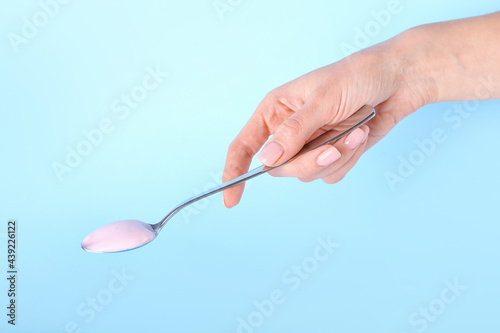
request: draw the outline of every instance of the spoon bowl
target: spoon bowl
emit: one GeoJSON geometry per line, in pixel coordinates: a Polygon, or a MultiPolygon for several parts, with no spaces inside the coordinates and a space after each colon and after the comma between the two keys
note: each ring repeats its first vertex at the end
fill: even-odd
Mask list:
{"type": "Polygon", "coordinates": [[[136,220],[123,220],[110,223],[96,230],[90,234],[83,240],[81,245],[83,249],[89,252],[104,253],[119,252],[131,250],[145,245],[155,239],[158,234],[154,228],[154,225],[149,224],[136,220]]]}

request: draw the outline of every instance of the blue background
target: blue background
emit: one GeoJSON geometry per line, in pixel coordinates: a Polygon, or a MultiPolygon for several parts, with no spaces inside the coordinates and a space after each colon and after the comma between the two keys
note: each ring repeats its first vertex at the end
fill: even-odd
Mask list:
{"type": "MultiPolygon", "coordinates": [[[[80,242],[87,234],[107,222],[130,218],[156,223],[178,203],[211,185],[222,169],[228,145],[268,91],[304,73],[345,57],[341,43],[354,44],[355,32],[374,20],[370,12],[387,8],[388,1],[231,1],[230,9],[219,16],[211,1],[72,1],[61,6],[38,33],[15,51],[8,39],[9,33],[21,34],[24,16],[31,20],[41,9],[37,1],[3,2],[1,11],[0,100],[1,183],[0,206],[1,236],[5,238],[7,219],[18,219],[18,326],[6,324],[7,281],[0,282],[1,332],[238,332],[238,318],[254,317],[254,325],[239,332],[447,332],[498,331],[500,302],[498,187],[499,101],[480,102],[459,125],[446,120],[446,112],[462,102],[428,105],[399,124],[384,140],[368,152],[341,183],[330,185],[264,176],[251,181],[240,205],[230,210],[223,207],[220,193],[174,218],[154,243],[135,251],[109,255],[86,253],[80,249],[80,242]],[[114,127],[80,164],[59,180],[51,164],[65,161],[68,146],[74,148],[85,138],[82,132],[97,128],[101,119],[110,119],[114,127]],[[430,138],[433,129],[442,129],[447,137],[405,180],[391,189],[385,178],[387,172],[397,173],[401,157],[407,159],[418,148],[414,141],[430,138]],[[157,67],[170,74],[123,120],[111,110],[113,102],[142,83],[148,69],[157,67]],[[318,245],[317,238],[334,240],[340,246],[294,290],[282,277],[294,266],[310,259],[318,245]],[[269,298],[274,289],[282,291],[285,299],[268,317],[255,314],[257,303],[269,298]],[[441,294],[455,278],[465,288],[449,305],[439,301],[441,294]],[[434,319],[416,323],[409,318],[428,306],[437,306],[434,319]],[[121,289],[114,275],[124,272],[131,277],[121,289]],[[97,310],[88,305],[97,298],[97,310]]],[[[497,1],[475,1],[473,5],[447,0],[401,1],[401,11],[368,40],[372,45],[418,24],[483,14],[498,10],[497,1]]],[[[6,255],[0,255],[2,271],[6,271],[6,255]]],[[[6,240],[0,239],[3,254],[6,240]]]]}

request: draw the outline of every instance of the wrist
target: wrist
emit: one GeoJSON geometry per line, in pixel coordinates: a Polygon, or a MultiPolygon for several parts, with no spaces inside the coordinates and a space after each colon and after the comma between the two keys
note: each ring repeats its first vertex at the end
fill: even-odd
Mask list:
{"type": "Polygon", "coordinates": [[[500,97],[500,66],[497,61],[500,50],[500,39],[497,32],[500,25],[499,21],[500,13],[495,13],[489,15],[423,25],[405,31],[393,39],[391,48],[394,57],[399,59],[400,82],[414,92],[419,107],[427,104],[450,101],[494,99],[500,97]]]}
{"type": "Polygon", "coordinates": [[[405,95],[409,98],[415,112],[420,107],[430,104],[440,102],[440,94],[442,91],[440,77],[440,72],[444,71],[446,67],[451,67],[450,62],[452,62],[450,55],[444,55],[440,58],[435,56],[432,51],[432,47],[429,41],[429,32],[419,26],[405,31],[395,37],[394,38],[389,48],[390,58],[394,59],[397,75],[398,88],[405,91],[405,95]]]}

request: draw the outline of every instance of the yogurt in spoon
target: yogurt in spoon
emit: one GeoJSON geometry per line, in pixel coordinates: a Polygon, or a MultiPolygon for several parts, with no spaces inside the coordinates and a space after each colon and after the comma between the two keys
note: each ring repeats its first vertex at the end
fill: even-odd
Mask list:
{"type": "Polygon", "coordinates": [[[156,236],[156,232],[153,230],[152,225],[136,220],[123,220],[110,223],[96,230],[87,236],[82,242],[81,247],[85,250],[89,252],[104,253],[126,251],[132,249],[142,246],[152,241],[156,236]]]}

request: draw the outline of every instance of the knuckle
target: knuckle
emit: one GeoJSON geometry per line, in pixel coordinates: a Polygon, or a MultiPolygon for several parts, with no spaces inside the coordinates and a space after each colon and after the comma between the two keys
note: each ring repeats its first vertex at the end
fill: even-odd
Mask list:
{"type": "Polygon", "coordinates": [[[325,86],[324,85],[319,87],[314,90],[314,101],[316,101],[319,103],[320,101],[324,101],[328,99],[330,94],[331,94],[331,89],[329,89],[325,86]]]}
{"type": "Polygon", "coordinates": [[[301,163],[302,164],[297,164],[295,168],[295,176],[298,178],[310,178],[310,176],[311,172],[307,166],[301,163]]]}
{"type": "Polygon", "coordinates": [[[279,99],[280,95],[280,94],[277,88],[268,92],[265,96],[263,100],[268,101],[275,101],[279,99]]]}
{"type": "Polygon", "coordinates": [[[252,158],[256,153],[257,152],[251,145],[246,142],[239,139],[234,139],[230,144],[228,150],[228,154],[232,154],[233,155],[237,153],[242,152],[245,156],[246,157],[252,158]]]}
{"type": "Polygon", "coordinates": [[[222,181],[225,182],[230,180],[234,177],[231,175],[231,171],[227,169],[224,169],[223,175],[222,177],[222,181]]]}
{"type": "Polygon", "coordinates": [[[223,173],[223,182],[227,181],[243,174],[248,171],[248,168],[244,162],[246,160],[250,160],[255,155],[256,151],[253,147],[245,142],[238,139],[236,139],[230,143],[228,150],[226,162],[223,173]]]}
{"type": "Polygon", "coordinates": [[[299,177],[299,179],[298,177],[299,181],[306,183],[308,183],[313,181],[316,179],[309,177],[299,177]]]}
{"type": "Polygon", "coordinates": [[[229,165],[227,165],[224,169],[222,180],[225,182],[235,178],[247,172],[249,170],[247,170],[240,165],[239,165],[232,163],[229,165]]]}
{"type": "Polygon", "coordinates": [[[257,152],[258,151],[249,144],[245,142],[241,142],[240,147],[241,150],[247,157],[252,158],[257,152]]]}
{"type": "Polygon", "coordinates": [[[299,134],[303,132],[304,128],[302,122],[294,117],[295,118],[289,118],[285,121],[282,124],[282,129],[285,135],[290,137],[294,137],[299,135],[299,134]]]}
{"type": "Polygon", "coordinates": [[[335,184],[337,181],[335,179],[331,178],[325,178],[327,177],[323,178],[322,177],[323,182],[327,184],[335,184]]]}
{"type": "Polygon", "coordinates": [[[388,112],[383,115],[385,116],[390,127],[391,128],[395,126],[399,123],[400,119],[395,115],[396,114],[392,112],[388,112]]]}
{"type": "Polygon", "coordinates": [[[326,177],[323,177],[322,179],[325,183],[330,184],[334,184],[340,182],[345,176],[345,174],[334,174],[326,177]]]}

